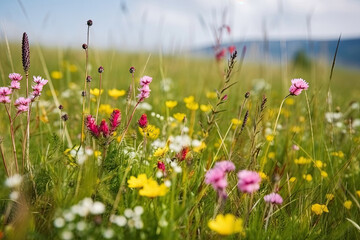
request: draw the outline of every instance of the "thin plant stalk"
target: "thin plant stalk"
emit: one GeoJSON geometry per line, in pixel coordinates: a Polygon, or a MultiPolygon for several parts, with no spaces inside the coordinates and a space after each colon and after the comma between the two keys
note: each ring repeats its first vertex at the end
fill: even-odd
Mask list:
{"type": "Polygon", "coordinates": [[[313,159],[316,159],[315,154],[315,150],[314,135],[312,123],[312,121],[310,109],[309,100],[306,92],[305,90],[305,95],[306,99],[308,112],[309,120],[311,134],[312,140],[313,155],[313,159]]]}
{"type": "Polygon", "coordinates": [[[14,121],[18,115],[18,113],[12,120],[11,115],[6,105],[5,104],[5,108],[9,119],[10,125],[10,131],[12,144],[14,160],[16,167],[16,171],[19,172],[18,163],[18,162],[16,151],[15,137],[14,126],[14,121]]]}
{"type": "Polygon", "coordinates": [[[99,88],[99,93],[97,101],[96,117],[95,120],[97,122],[99,110],[101,98],[101,88],[102,78],[102,74],[100,73],[99,88]]]}
{"type": "Polygon", "coordinates": [[[140,102],[141,101],[138,101],[134,108],[130,117],[124,130],[122,135],[121,136],[120,142],[119,142],[118,146],[120,146],[126,134],[132,119],[134,115],[136,109],[140,102]]]}
{"type": "Polygon", "coordinates": [[[6,162],[4,152],[2,145],[2,140],[0,140],[0,152],[2,157],[3,163],[5,170],[7,176],[9,177],[9,173],[6,162]]]}
{"type": "Polygon", "coordinates": [[[265,164],[267,159],[267,155],[270,147],[271,142],[273,142],[275,137],[276,130],[278,122],[281,112],[283,105],[286,99],[290,96],[292,95],[290,94],[288,95],[282,100],[277,116],[272,133],[273,137],[274,138],[270,141],[269,141],[266,149],[265,154],[262,161],[261,166],[261,170],[263,170],[265,164]]]}

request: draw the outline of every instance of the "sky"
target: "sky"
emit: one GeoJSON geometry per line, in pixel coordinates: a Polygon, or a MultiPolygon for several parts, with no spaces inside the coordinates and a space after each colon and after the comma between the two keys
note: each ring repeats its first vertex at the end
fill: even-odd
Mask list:
{"type": "Polygon", "coordinates": [[[27,32],[30,40],[51,46],[68,46],[77,47],[86,41],[87,20],[92,19],[94,23],[90,30],[90,44],[97,47],[114,48],[132,51],[141,50],[162,50],[176,52],[214,44],[214,30],[225,24],[231,27],[231,34],[224,34],[223,41],[228,42],[243,40],[263,39],[265,32],[269,39],[305,39],[309,36],[313,39],[337,39],[341,33],[343,38],[349,38],[360,37],[360,0],[106,0],[102,1],[96,0],[0,0],[0,42],[7,38],[11,41],[21,41],[22,32],[27,32]]]}

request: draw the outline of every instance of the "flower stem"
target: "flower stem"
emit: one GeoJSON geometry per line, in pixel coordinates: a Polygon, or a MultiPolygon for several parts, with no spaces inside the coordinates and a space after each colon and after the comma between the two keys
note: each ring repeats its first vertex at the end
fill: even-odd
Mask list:
{"type": "Polygon", "coordinates": [[[101,97],[101,88],[102,78],[102,74],[100,73],[99,88],[99,94],[97,104],[96,116],[95,120],[97,123],[99,109],[100,105],[101,97]]]}

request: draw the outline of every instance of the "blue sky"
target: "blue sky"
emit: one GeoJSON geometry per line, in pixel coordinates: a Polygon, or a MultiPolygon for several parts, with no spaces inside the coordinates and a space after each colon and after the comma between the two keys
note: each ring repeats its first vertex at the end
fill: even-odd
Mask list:
{"type": "Polygon", "coordinates": [[[360,0],[354,0],[116,0],[108,0],[104,1],[94,0],[83,1],[71,0],[0,0],[0,41],[4,39],[5,34],[11,40],[20,41],[22,33],[26,30],[31,41],[36,41],[46,45],[61,46],[80,46],[86,39],[86,20],[91,19],[95,22],[91,29],[91,44],[100,47],[113,47],[132,50],[143,49],[157,49],[162,48],[169,51],[181,51],[194,47],[213,43],[212,26],[219,26],[224,22],[221,14],[225,11],[225,21],[232,29],[232,35],[224,37],[225,41],[257,39],[262,39],[265,28],[269,38],[277,39],[282,38],[290,39],[301,38],[306,38],[308,34],[307,22],[310,18],[312,38],[319,39],[337,38],[341,33],[343,38],[360,37],[360,0]]]}

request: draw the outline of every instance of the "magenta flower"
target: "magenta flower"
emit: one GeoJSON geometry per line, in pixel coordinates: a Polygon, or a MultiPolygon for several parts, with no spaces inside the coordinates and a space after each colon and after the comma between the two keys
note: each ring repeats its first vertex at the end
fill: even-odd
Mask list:
{"type": "Polygon", "coordinates": [[[12,89],[7,87],[0,87],[0,96],[7,96],[11,94],[12,93],[12,89]]]}
{"type": "Polygon", "coordinates": [[[18,113],[27,112],[29,108],[29,105],[31,101],[31,99],[22,97],[21,97],[17,99],[14,104],[18,111],[18,113]]]}
{"type": "Polygon", "coordinates": [[[257,172],[245,170],[241,170],[243,171],[238,172],[238,187],[242,192],[247,193],[252,193],[258,190],[260,187],[261,178],[257,172]]]}
{"type": "Polygon", "coordinates": [[[166,168],[165,164],[163,163],[165,162],[159,161],[158,160],[157,167],[157,168],[163,172],[165,172],[166,168]]]}
{"type": "Polygon", "coordinates": [[[11,84],[10,88],[14,90],[15,89],[20,89],[20,82],[18,81],[12,81],[11,84]]]}
{"type": "Polygon", "coordinates": [[[140,128],[146,128],[148,124],[147,116],[146,114],[142,114],[142,115],[138,121],[138,124],[140,128]]]}
{"type": "Polygon", "coordinates": [[[90,115],[88,115],[86,119],[86,126],[89,131],[94,137],[98,138],[100,134],[99,128],[96,123],[94,118],[90,115]]]}
{"type": "Polygon", "coordinates": [[[38,77],[33,76],[33,80],[36,84],[41,85],[43,86],[47,84],[48,80],[43,79],[41,76],[36,76],[38,77]]]}
{"type": "Polygon", "coordinates": [[[215,164],[215,168],[218,168],[224,171],[224,172],[228,172],[236,170],[235,169],[235,165],[230,161],[220,161],[215,164]]]}
{"type": "Polygon", "coordinates": [[[18,73],[10,73],[9,75],[9,79],[13,81],[18,81],[22,80],[22,75],[18,73]]]}
{"type": "Polygon", "coordinates": [[[111,115],[109,120],[110,122],[110,134],[116,131],[117,127],[120,125],[121,119],[121,113],[119,109],[114,109],[111,115]]]}
{"type": "Polygon", "coordinates": [[[10,103],[11,101],[9,96],[6,96],[0,95],[0,103],[10,103]]]}
{"type": "Polygon", "coordinates": [[[271,193],[269,194],[264,196],[264,198],[265,202],[273,204],[281,205],[283,203],[283,199],[282,198],[279,194],[275,193],[271,193]]]}
{"type": "Polygon", "coordinates": [[[309,84],[304,80],[300,78],[299,79],[295,79],[291,80],[292,84],[290,88],[289,89],[290,95],[295,95],[295,96],[299,95],[302,91],[303,90],[307,90],[309,86],[309,84]]]}
{"type": "Polygon", "coordinates": [[[140,86],[149,85],[152,81],[152,77],[146,76],[142,76],[144,77],[140,78],[140,86]]]}
{"type": "Polygon", "coordinates": [[[207,184],[211,184],[213,187],[217,192],[219,196],[220,197],[225,198],[223,199],[227,198],[226,190],[227,184],[226,173],[235,170],[235,166],[234,165],[231,161],[220,161],[222,162],[217,162],[214,167],[207,172],[205,176],[205,183],[207,184]]]}
{"type": "Polygon", "coordinates": [[[110,133],[109,129],[108,124],[107,124],[105,119],[102,119],[102,120],[98,129],[99,129],[99,131],[103,133],[104,138],[105,138],[109,137],[110,133]]]}
{"type": "Polygon", "coordinates": [[[43,89],[43,86],[47,84],[48,82],[49,81],[44,79],[40,76],[36,76],[38,77],[33,76],[33,79],[34,83],[37,83],[33,86],[32,87],[33,91],[31,95],[32,95],[32,101],[34,101],[36,97],[40,96],[43,89]]]}
{"type": "Polygon", "coordinates": [[[151,91],[149,87],[149,85],[143,85],[141,89],[139,89],[140,93],[137,97],[139,100],[139,102],[142,102],[144,99],[149,97],[150,95],[150,91],[151,91]]]}

